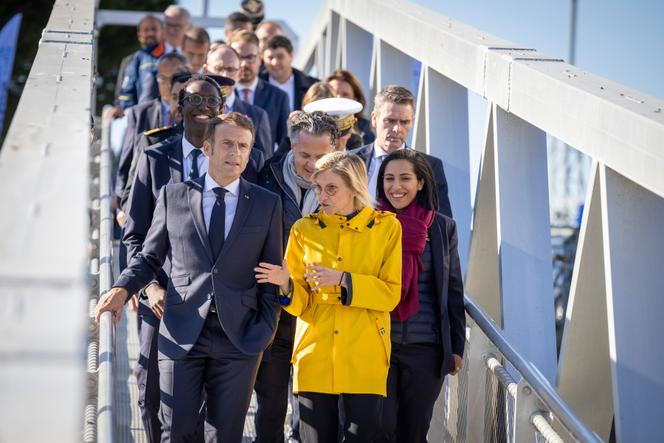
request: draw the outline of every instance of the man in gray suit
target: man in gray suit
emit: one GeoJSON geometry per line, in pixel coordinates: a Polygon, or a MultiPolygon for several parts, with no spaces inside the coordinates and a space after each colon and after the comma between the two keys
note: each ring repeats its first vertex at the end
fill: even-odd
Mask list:
{"type": "Polygon", "coordinates": [[[279,317],[276,287],[266,284],[257,284],[253,270],[261,262],[274,262],[282,259],[282,208],[278,196],[241,178],[241,174],[248,162],[253,140],[253,125],[247,117],[237,112],[211,118],[205,131],[204,152],[208,159],[208,173],[197,179],[168,185],[161,189],[150,229],[142,249],[132,260],[110,291],[102,296],[97,306],[97,320],[104,311],[111,311],[118,322],[128,297],[151,281],[160,269],[167,255],[171,255],[171,268],[158,342],[161,402],[162,441],[186,441],[197,432],[203,389],[207,397],[207,423],[215,428],[219,442],[241,442],[245,418],[261,356],[274,337],[279,317]]]}

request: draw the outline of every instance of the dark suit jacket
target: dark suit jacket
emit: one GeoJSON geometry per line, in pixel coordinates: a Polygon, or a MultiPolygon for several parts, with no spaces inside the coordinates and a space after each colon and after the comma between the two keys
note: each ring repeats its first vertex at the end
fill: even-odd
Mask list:
{"type": "MultiPolygon", "coordinates": [[[[297,69],[293,68],[294,92],[294,110],[301,110],[303,98],[309,88],[315,83],[319,81],[319,79],[307,75],[303,72],[297,69]]],[[[258,76],[268,83],[269,75],[266,70],[264,71],[258,76]]]]}
{"type": "Polygon", "coordinates": [[[244,102],[236,95],[233,105],[233,111],[243,114],[250,118],[254,124],[255,134],[254,148],[256,148],[263,152],[265,160],[269,159],[272,156],[274,149],[272,142],[272,135],[270,123],[267,113],[261,108],[244,102]]]}
{"type": "Polygon", "coordinates": [[[115,193],[116,197],[121,198],[128,181],[129,171],[136,152],[136,147],[141,136],[144,131],[162,126],[163,122],[162,108],[160,99],[155,99],[131,107],[125,110],[127,118],[127,126],[124,137],[117,172],[115,186],[115,193]]]}
{"type": "MultiPolygon", "coordinates": [[[[123,241],[127,248],[127,258],[128,262],[141,250],[152,221],[157,198],[162,187],[170,183],[179,183],[183,181],[182,136],[175,136],[145,150],[139,161],[127,205],[126,215],[127,219],[124,231],[123,241]]],[[[164,270],[157,273],[157,279],[162,287],[166,287],[168,280],[168,274],[170,267],[170,261],[166,260],[164,270]]],[[[245,170],[253,179],[257,181],[258,172],[250,161],[245,170]]],[[[263,154],[257,150],[252,149],[259,157],[263,154]]],[[[263,161],[260,157],[261,166],[263,161]]]]}
{"type": "MultiPolygon", "coordinates": [[[[114,285],[126,288],[130,294],[135,292],[151,281],[160,269],[169,249],[172,255],[172,264],[163,317],[160,326],[158,346],[160,355],[173,359],[182,358],[192,349],[201,331],[213,298],[215,302],[220,323],[233,345],[244,354],[257,355],[264,351],[273,339],[280,313],[276,286],[269,284],[257,284],[253,268],[260,262],[279,263],[283,256],[282,249],[281,203],[278,196],[241,178],[239,190],[240,195],[233,223],[218,257],[213,257],[203,216],[202,207],[204,176],[195,180],[167,185],[160,192],[151,226],[141,252],[136,255],[114,285]]],[[[210,229],[221,228],[213,225],[210,229]]]]}
{"type": "MultiPolygon", "coordinates": [[[[274,86],[259,78],[255,91],[253,105],[261,108],[267,112],[270,122],[272,137],[272,142],[271,147],[273,152],[275,144],[279,145],[283,139],[287,134],[287,121],[289,114],[289,103],[288,96],[285,92],[274,86]]],[[[239,90],[243,87],[239,86],[236,89],[239,95],[239,90]]]]}
{"type": "Polygon", "coordinates": [[[438,213],[428,231],[431,244],[435,290],[438,300],[438,306],[440,310],[440,327],[443,352],[443,360],[441,370],[442,377],[452,371],[454,367],[453,353],[463,357],[465,342],[465,319],[464,294],[461,269],[457,246],[458,242],[455,220],[438,213]]]}
{"type": "MultiPolygon", "coordinates": [[[[448,186],[445,175],[442,161],[436,157],[424,153],[420,153],[425,156],[433,171],[433,177],[436,182],[438,190],[439,212],[451,218],[452,218],[452,212],[448,194],[448,186]]],[[[373,157],[374,144],[372,143],[350,151],[350,153],[357,155],[362,158],[368,171],[373,157]]]]}

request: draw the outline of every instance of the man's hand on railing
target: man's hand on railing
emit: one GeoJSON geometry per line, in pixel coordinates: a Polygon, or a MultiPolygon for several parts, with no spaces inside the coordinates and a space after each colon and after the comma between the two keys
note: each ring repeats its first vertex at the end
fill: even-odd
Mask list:
{"type": "Polygon", "coordinates": [[[95,317],[98,324],[102,313],[108,311],[112,312],[114,316],[115,324],[119,324],[119,323],[125,303],[128,297],[128,293],[126,289],[117,287],[114,287],[100,297],[95,310],[95,317]]]}
{"type": "Polygon", "coordinates": [[[463,361],[462,357],[456,354],[453,354],[454,360],[454,368],[450,374],[453,376],[458,374],[461,369],[462,369],[463,365],[463,361]]]}
{"type": "Polygon", "coordinates": [[[166,292],[158,283],[154,282],[147,286],[144,290],[144,292],[148,299],[151,308],[154,313],[158,319],[161,319],[164,309],[164,301],[166,296],[166,292]]]}

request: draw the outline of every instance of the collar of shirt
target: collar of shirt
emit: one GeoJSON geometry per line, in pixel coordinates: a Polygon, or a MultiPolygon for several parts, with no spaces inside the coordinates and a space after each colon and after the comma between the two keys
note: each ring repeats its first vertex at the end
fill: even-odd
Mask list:
{"type": "Polygon", "coordinates": [[[181,54],[181,49],[176,47],[173,47],[170,43],[166,42],[165,43],[165,53],[169,53],[174,51],[181,54]]]}
{"type": "Polygon", "coordinates": [[[233,107],[235,100],[235,91],[232,92],[232,93],[228,95],[225,99],[226,111],[227,113],[233,111],[233,107]]]}
{"type": "MultiPolygon", "coordinates": [[[[375,142],[374,141],[373,151],[373,155],[374,159],[376,159],[380,157],[387,156],[389,153],[385,151],[375,142]]],[[[398,149],[403,149],[405,148],[405,144],[404,144],[398,149]]]]}
{"type": "Polygon", "coordinates": [[[183,134],[182,139],[182,141],[183,159],[187,159],[191,152],[195,149],[200,149],[196,147],[190,142],[189,142],[183,134]]]}
{"type": "MultiPolygon", "coordinates": [[[[215,188],[222,187],[213,179],[209,173],[205,175],[204,189],[204,193],[213,192],[212,190],[215,188]]],[[[237,179],[225,186],[223,188],[234,197],[237,197],[239,193],[239,184],[240,180],[238,177],[237,179]]]]}
{"type": "Polygon", "coordinates": [[[239,88],[240,94],[242,90],[243,89],[247,88],[249,89],[253,92],[251,93],[255,92],[255,90],[257,86],[259,78],[257,76],[252,82],[248,84],[240,83],[239,88]]]}
{"type": "Polygon", "coordinates": [[[280,83],[272,77],[270,75],[268,78],[269,83],[280,88],[281,89],[285,91],[288,89],[292,89],[294,84],[294,76],[292,73],[291,75],[284,83],[280,83]]]}

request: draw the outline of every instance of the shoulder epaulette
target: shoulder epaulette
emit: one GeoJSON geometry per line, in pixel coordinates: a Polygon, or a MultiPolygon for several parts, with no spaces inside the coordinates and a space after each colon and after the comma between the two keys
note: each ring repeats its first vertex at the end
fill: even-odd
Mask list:
{"type": "Polygon", "coordinates": [[[169,126],[165,126],[157,128],[147,130],[143,132],[144,135],[149,136],[165,131],[174,127],[176,125],[167,125],[169,126]]]}

